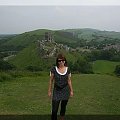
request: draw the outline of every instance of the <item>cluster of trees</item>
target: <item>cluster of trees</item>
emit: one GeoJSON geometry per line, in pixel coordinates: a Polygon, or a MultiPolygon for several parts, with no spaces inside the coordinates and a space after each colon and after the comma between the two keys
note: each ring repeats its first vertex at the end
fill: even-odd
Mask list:
{"type": "Polygon", "coordinates": [[[105,60],[116,61],[120,61],[120,52],[115,50],[116,49],[111,49],[109,50],[95,50],[90,52],[92,53],[87,53],[85,54],[89,60],[90,61],[101,60],[105,60]]]}
{"type": "Polygon", "coordinates": [[[104,38],[101,37],[97,39],[96,38],[90,39],[79,38],[75,38],[75,42],[74,43],[66,42],[66,44],[73,48],[80,47],[86,47],[86,45],[88,49],[92,47],[97,48],[95,49],[101,50],[105,47],[107,47],[105,46],[110,44],[113,45],[120,44],[120,39],[114,38],[106,38],[102,37],[104,38]]]}
{"type": "Polygon", "coordinates": [[[75,73],[85,73],[86,74],[93,73],[92,63],[91,65],[90,62],[84,57],[80,57],[74,62],[69,62],[69,66],[72,72],[73,71],[75,73]]]}
{"type": "Polygon", "coordinates": [[[8,53],[6,52],[4,53],[0,53],[0,70],[11,70],[17,68],[12,64],[11,64],[8,62],[3,60],[3,58],[8,56],[8,53]]]}
{"type": "Polygon", "coordinates": [[[3,58],[8,56],[8,53],[6,52],[4,53],[0,53],[0,59],[4,59],[3,58]]]}

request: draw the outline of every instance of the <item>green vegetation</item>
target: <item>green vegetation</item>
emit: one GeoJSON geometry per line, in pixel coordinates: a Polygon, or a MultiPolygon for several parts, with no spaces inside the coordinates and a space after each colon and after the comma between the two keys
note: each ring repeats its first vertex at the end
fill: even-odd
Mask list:
{"type": "Polygon", "coordinates": [[[55,31],[44,29],[40,29],[28,32],[23,33],[19,35],[14,35],[10,37],[7,37],[7,39],[3,41],[4,40],[1,40],[0,51],[12,50],[16,51],[14,50],[18,51],[24,48],[32,43],[38,41],[36,40],[40,40],[44,38],[44,33],[49,31],[52,32],[53,35],[56,42],[69,45],[70,46],[75,48],[78,47],[88,46],[89,47],[98,47],[96,48],[100,49],[104,47],[109,44],[113,44],[112,45],[120,43],[120,34],[119,32],[101,31],[100,30],[85,28],[87,29],[70,29],[55,31]]]}
{"type": "Polygon", "coordinates": [[[54,38],[57,43],[61,43],[73,47],[77,40],[79,40],[68,33],[66,34],[66,32],[65,33],[61,31],[57,31],[54,33],[54,38]],[[67,35],[68,34],[68,35],[67,35]]]}
{"type": "MultiPolygon", "coordinates": [[[[80,35],[84,36],[84,34],[87,36],[86,34],[89,34],[93,37],[91,41],[92,44],[90,45],[93,45],[93,42],[97,41],[96,33],[97,34],[99,34],[99,37],[105,37],[105,33],[94,29],[77,29],[53,31],[41,29],[42,30],[38,30],[22,33],[24,34],[17,35],[11,38],[3,44],[1,45],[8,45],[12,47],[13,48],[15,47],[19,49],[17,53],[14,53],[17,55],[8,59],[8,62],[12,64],[17,67],[17,69],[23,70],[24,69],[31,71],[45,71],[51,68],[55,62],[55,58],[53,57],[45,59],[41,58],[46,54],[54,49],[55,43],[46,43],[46,46],[44,46],[44,49],[48,49],[50,51],[45,51],[45,52],[39,49],[38,50],[38,45],[37,40],[42,40],[44,37],[44,33],[48,31],[52,32],[54,40],[59,43],[61,43],[72,47],[76,47],[77,44],[79,47],[76,51],[72,52],[68,52],[64,50],[60,50],[66,55],[68,62],[68,63],[71,68],[71,70],[77,73],[77,72],[84,73],[93,73],[92,66],[89,62],[91,62],[97,60],[103,60],[120,61],[120,52],[113,49],[109,50],[97,50],[99,49],[92,50],[88,49],[90,50],[87,52],[81,52],[79,51],[81,46],[83,46],[83,50],[85,49],[84,46],[87,46],[86,42],[90,41],[86,38],[76,37],[80,35]],[[83,59],[77,59],[81,57],[83,59]]],[[[109,36],[107,35],[113,36],[111,35],[115,34],[117,38],[119,35],[119,33],[114,33],[105,32],[107,37],[109,36]]],[[[0,57],[3,58],[8,54],[6,53],[3,54],[5,55],[1,54],[0,53],[0,57]]],[[[88,35],[89,37],[87,38],[90,38],[90,36],[88,35]]]]}
{"type": "Polygon", "coordinates": [[[8,73],[4,72],[0,72],[0,82],[2,82],[9,81],[15,79],[8,73]]]}
{"type": "Polygon", "coordinates": [[[94,73],[105,74],[109,74],[113,75],[114,73],[114,72],[116,65],[119,65],[120,63],[120,62],[115,62],[103,60],[96,60],[98,61],[94,61],[93,64],[93,69],[94,73]]]}
{"type": "Polygon", "coordinates": [[[0,60],[0,70],[10,70],[15,69],[15,66],[14,65],[2,60],[0,60]]]}
{"type": "Polygon", "coordinates": [[[36,30],[28,32],[23,33],[12,37],[8,38],[9,39],[5,41],[7,42],[4,42],[1,46],[0,51],[6,51],[13,50],[11,51],[15,50],[13,51],[19,51],[33,43],[34,43],[38,40],[40,40],[44,38],[44,34],[46,31],[50,31],[51,30],[39,29],[41,30],[36,30]]]}
{"type": "Polygon", "coordinates": [[[114,71],[117,76],[120,76],[120,64],[118,65],[116,65],[115,71],[114,71]]]}
{"type": "Polygon", "coordinates": [[[50,61],[48,64],[47,60],[43,60],[39,54],[38,50],[37,49],[37,45],[35,44],[31,44],[31,45],[24,49],[20,52],[19,53],[18,55],[8,61],[13,64],[19,69],[26,69],[30,66],[39,66],[39,67],[41,70],[46,69],[48,69],[48,66],[50,69],[50,65],[51,67],[53,62],[52,61],[50,58],[51,63],[50,61]]]}
{"type": "Polygon", "coordinates": [[[102,31],[95,29],[88,28],[85,28],[81,29],[67,29],[62,31],[74,33],[75,36],[80,38],[89,40],[89,41],[97,37],[96,41],[97,40],[100,41],[106,38],[115,39],[113,38],[119,39],[120,37],[120,33],[119,32],[109,31],[102,31]]]}
{"type": "MultiPolygon", "coordinates": [[[[114,32],[101,31],[93,29],[75,29],[54,31],[42,29],[24,33],[19,35],[16,35],[3,39],[3,35],[0,42],[0,51],[2,51],[0,54],[0,114],[10,115],[11,114],[27,114],[46,115],[51,113],[51,99],[49,99],[47,95],[49,76],[49,71],[51,67],[55,64],[56,57],[43,58],[42,54],[47,53],[38,48],[37,40],[42,40],[44,37],[44,33],[48,31],[52,32],[54,39],[57,43],[61,43],[69,46],[76,49],[73,49],[69,52],[64,49],[60,49],[59,53],[60,52],[64,53],[68,61],[68,65],[70,68],[72,73],[72,79],[74,91],[74,97],[70,99],[68,104],[67,111],[66,115],[79,115],[103,114],[112,115],[112,114],[119,115],[120,113],[120,78],[114,75],[120,75],[120,52],[114,49],[108,50],[103,50],[103,46],[110,44],[120,43],[120,33],[114,32]],[[14,56],[10,58],[6,61],[3,61],[4,58],[11,55],[10,53],[5,51],[13,51],[14,56]],[[79,51],[80,49],[83,50],[87,49],[87,52],[79,51]],[[95,50],[91,50],[90,46],[96,49],[95,50]],[[87,74],[80,74],[85,73],[87,74]]],[[[50,50],[46,52],[54,50],[55,42],[53,43],[46,43],[46,47],[45,45],[44,48],[50,50]]]]}
{"type": "MultiPolygon", "coordinates": [[[[75,115],[82,114],[80,115],[89,114],[94,114],[92,115],[99,114],[114,114],[119,115],[120,113],[120,107],[119,109],[120,103],[120,89],[119,84],[120,86],[120,80],[119,78],[107,75],[99,75],[95,74],[83,75],[85,74],[77,75],[73,74],[72,77],[73,86],[74,90],[74,97],[70,99],[68,105],[66,114],[68,115],[71,114],[75,115]]],[[[0,83],[0,104],[1,108],[0,110],[0,114],[23,114],[21,115],[28,114],[34,114],[38,115],[45,114],[50,114],[51,108],[51,101],[48,97],[47,94],[49,77],[48,73],[45,73],[33,76],[30,72],[28,76],[24,76],[18,77],[15,79],[11,81],[7,81],[3,82],[0,83]]],[[[26,74],[25,72],[24,75],[26,74]]]]}
{"type": "Polygon", "coordinates": [[[104,60],[115,61],[113,62],[117,61],[120,61],[120,51],[116,51],[115,49],[111,49],[109,50],[93,50],[90,52],[85,53],[84,56],[86,56],[89,60],[90,61],[100,60],[104,60]]]}
{"type": "Polygon", "coordinates": [[[81,56],[80,58],[79,55],[77,59],[76,57],[76,61],[72,63],[72,61],[69,65],[71,69],[72,72],[73,70],[73,73],[84,73],[88,74],[93,73],[92,66],[87,60],[88,59],[84,59],[86,58],[81,56]]]}

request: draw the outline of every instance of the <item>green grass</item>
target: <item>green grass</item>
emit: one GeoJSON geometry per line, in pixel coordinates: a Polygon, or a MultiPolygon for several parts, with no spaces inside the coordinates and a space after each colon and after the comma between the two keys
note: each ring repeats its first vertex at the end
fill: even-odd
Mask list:
{"type": "Polygon", "coordinates": [[[93,63],[93,69],[94,73],[107,74],[113,74],[115,69],[116,65],[119,65],[120,63],[120,62],[115,62],[104,60],[98,60],[94,62],[93,63]]]}
{"type": "MultiPolygon", "coordinates": [[[[28,66],[37,66],[41,68],[42,69],[47,70],[55,63],[56,59],[57,58],[53,57],[46,59],[42,59],[42,55],[40,55],[40,52],[42,52],[38,50],[37,45],[33,43],[34,44],[32,44],[29,46],[25,48],[21,51],[15,56],[11,57],[13,58],[8,59],[8,63],[9,62],[14,65],[19,69],[24,69],[28,66]]],[[[60,49],[63,54],[65,54],[66,58],[68,59],[68,63],[71,62],[75,62],[76,58],[81,55],[78,53],[70,53],[69,51],[69,53],[63,49],[60,49]]],[[[50,44],[48,43],[47,46],[48,44],[50,45],[45,47],[48,49],[52,51],[54,44],[52,43],[50,44]],[[52,47],[49,47],[50,46],[52,47]]]]}
{"type": "Polygon", "coordinates": [[[33,44],[28,47],[24,49],[18,54],[16,55],[18,56],[16,56],[10,60],[9,61],[13,64],[19,68],[24,68],[29,65],[37,65],[35,64],[39,65],[41,61],[40,56],[39,58],[37,52],[36,54],[37,50],[35,49],[38,49],[34,47],[36,47],[35,44],[33,44]]]}
{"type": "MultiPolygon", "coordinates": [[[[75,115],[80,114],[80,115],[89,114],[120,114],[120,85],[120,78],[114,77],[115,76],[103,75],[94,74],[84,75],[85,74],[77,75],[72,75],[72,79],[74,91],[74,97],[69,100],[66,113],[67,115],[71,114],[75,115]]],[[[48,97],[47,94],[49,77],[48,74],[44,73],[45,74],[41,74],[33,76],[25,76],[17,78],[13,80],[2,82],[0,82],[0,114],[23,114],[34,114],[41,115],[50,114],[51,108],[51,101],[48,97]]]]}
{"type": "Polygon", "coordinates": [[[43,29],[39,29],[37,30],[31,31],[20,34],[16,36],[4,43],[4,45],[6,45],[11,46],[9,45],[17,46],[21,46],[25,47],[38,40],[40,40],[44,38],[44,33],[48,31],[49,31],[51,30],[43,29]]]}

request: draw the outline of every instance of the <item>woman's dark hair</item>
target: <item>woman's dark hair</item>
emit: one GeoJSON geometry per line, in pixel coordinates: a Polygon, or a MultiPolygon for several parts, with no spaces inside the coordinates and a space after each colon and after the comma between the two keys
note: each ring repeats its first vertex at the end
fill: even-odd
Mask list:
{"type": "Polygon", "coordinates": [[[65,61],[65,64],[63,65],[67,66],[67,61],[64,55],[62,54],[58,54],[58,55],[56,59],[56,66],[59,67],[58,60],[61,59],[65,61]]]}

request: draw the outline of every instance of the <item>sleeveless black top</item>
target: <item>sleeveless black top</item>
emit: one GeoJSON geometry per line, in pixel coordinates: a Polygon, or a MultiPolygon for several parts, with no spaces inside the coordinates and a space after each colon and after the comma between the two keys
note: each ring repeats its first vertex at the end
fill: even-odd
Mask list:
{"type": "Polygon", "coordinates": [[[55,66],[51,69],[51,73],[55,74],[54,75],[54,86],[52,99],[55,100],[68,100],[70,95],[70,90],[68,84],[68,77],[71,73],[70,74],[70,70],[67,66],[66,69],[65,73],[63,73],[63,74],[59,72],[57,66],[55,66]]]}

